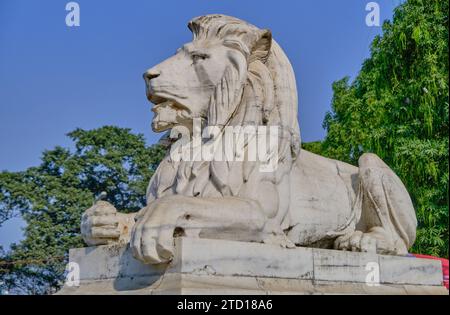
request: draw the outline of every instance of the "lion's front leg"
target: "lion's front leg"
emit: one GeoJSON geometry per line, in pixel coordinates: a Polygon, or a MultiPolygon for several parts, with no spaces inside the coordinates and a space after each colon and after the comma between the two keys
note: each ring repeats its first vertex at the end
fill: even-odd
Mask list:
{"type": "Polygon", "coordinates": [[[173,259],[174,249],[174,236],[183,236],[246,241],[263,242],[268,239],[273,239],[273,235],[279,235],[283,231],[270,223],[261,210],[258,203],[250,200],[235,198],[204,198],[186,197],[177,195],[156,200],[146,208],[142,210],[132,231],[131,245],[135,258],[145,263],[154,264],[165,263],[173,259]]]}

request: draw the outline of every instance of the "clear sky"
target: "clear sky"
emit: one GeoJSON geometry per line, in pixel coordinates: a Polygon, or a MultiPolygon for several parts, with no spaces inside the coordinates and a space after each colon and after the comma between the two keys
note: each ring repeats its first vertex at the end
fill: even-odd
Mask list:
{"type": "MultiPolygon", "coordinates": [[[[146,97],[142,72],[175,53],[176,49],[192,39],[186,24],[192,18],[203,14],[220,13],[235,16],[262,28],[268,28],[289,57],[296,73],[299,96],[299,118],[303,141],[321,140],[325,135],[322,123],[326,111],[330,109],[332,82],[347,75],[355,77],[364,59],[369,56],[369,46],[375,35],[381,33],[381,27],[368,27],[365,22],[367,0],[135,0],[131,1],[103,0],[79,0],[80,12],[80,27],[66,27],[66,0],[37,1],[15,0],[0,0],[0,170],[17,171],[39,164],[41,152],[56,145],[71,146],[65,134],[78,127],[88,129],[109,125],[131,128],[135,132],[143,133],[149,144],[155,143],[160,137],[149,129],[152,116],[146,97]]],[[[6,245],[20,238],[23,222],[15,218],[0,228],[0,245],[6,245]]],[[[377,0],[380,7],[381,21],[392,18],[393,10],[402,0],[377,0]]]]}

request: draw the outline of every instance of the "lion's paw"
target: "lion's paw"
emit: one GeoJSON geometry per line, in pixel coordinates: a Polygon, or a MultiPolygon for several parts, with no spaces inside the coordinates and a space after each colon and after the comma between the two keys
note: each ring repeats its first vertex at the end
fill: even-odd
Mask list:
{"type": "Polygon", "coordinates": [[[377,240],[368,233],[364,233],[360,231],[355,231],[350,233],[343,235],[337,238],[334,243],[334,249],[342,250],[347,251],[362,252],[377,253],[377,240]]]}
{"type": "Polygon", "coordinates": [[[174,238],[182,236],[196,237],[197,230],[193,228],[188,228],[191,216],[179,206],[174,207],[172,203],[162,200],[160,203],[156,202],[144,209],[137,216],[137,221],[133,229],[130,244],[134,257],[146,264],[160,264],[170,262],[173,258],[175,250],[174,238]]]}
{"type": "Polygon", "coordinates": [[[283,234],[274,233],[270,233],[263,241],[264,244],[267,244],[280,246],[284,248],[294,248],[296,247],[294,243],[283,233],[283,234]]]}

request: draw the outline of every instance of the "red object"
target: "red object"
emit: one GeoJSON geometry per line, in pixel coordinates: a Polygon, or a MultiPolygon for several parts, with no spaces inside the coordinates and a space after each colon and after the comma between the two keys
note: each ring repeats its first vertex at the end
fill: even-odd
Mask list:
{"type": "Polygon", "coordinates": [[[442,265],[443,279],[443,284],[448,290],[449,288],[449,260],[444,258],[441,258],[433,256],[428,255],[416,254],[410,254],[417,258],[429,259],[440,260],[442,265]]]}

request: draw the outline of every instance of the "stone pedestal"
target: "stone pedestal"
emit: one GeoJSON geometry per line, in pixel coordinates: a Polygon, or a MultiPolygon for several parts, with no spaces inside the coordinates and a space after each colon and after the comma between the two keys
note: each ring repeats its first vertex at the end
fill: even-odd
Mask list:
{"type": "Polygon", "coordinates": [[[78,264],[80,273],[80,286],[71,286],[67,284],[57,294],[449,294],[442,284],[442,273],[440,261],[406,257],[388,256],[321,249],[305,248],[286,249],[270,245],[220,240],[177,238],[176,243],[176,254],[171,264],[157,266],[145,265],[134,259],[128,246],[116,245],[74,249],[70,251],[70,261],[78,264]]]}

